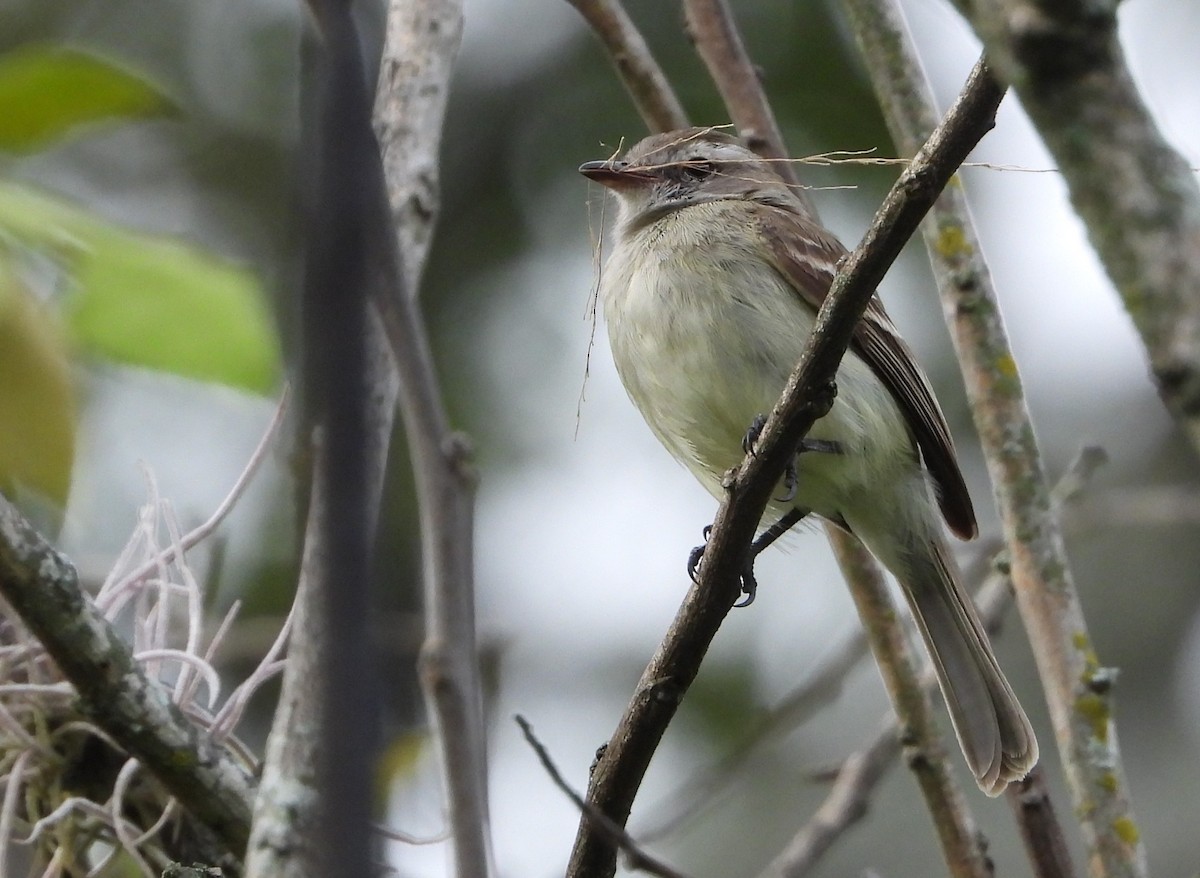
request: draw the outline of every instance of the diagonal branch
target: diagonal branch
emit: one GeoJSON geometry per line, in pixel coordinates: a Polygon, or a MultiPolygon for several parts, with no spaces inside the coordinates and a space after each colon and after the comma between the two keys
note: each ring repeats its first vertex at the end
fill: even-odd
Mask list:
{"type": "Polygon", "coordinates": [[[644,40],[618,0],[568,0],[585,19],[604,46],[630,96],[650,131],[666,131],[689,126],[686,113],[661,69],[651,54],[644,40]]]}
{"type": "MultiPolygon", "coordinates": [[[[727,497],[718,511],[698,583],[690,589],[665,638],[644,673],[612,739],[594,767],[588,798],[621,825],[628,817],[633,798],[651,758],[724,617],[739,597],[739,574],[772,489],[801,438],[832,403],[833,381],[857,322],[883,276],[951,176],[981,137],[991,128],[1002,93],[989,78],[975,78],[910,166],[900,175],[859,246],[844,261],[819,312],[809,341],[782,397],[765,424],[756,452],[726,477],[727,497]]],[[[612,848],[585,825],[581,825],[567,873],[574,878],[611,875],[615,866],[612,848]]]]}
{"type": "Polygon", "coordinates": [[[126,751],[141,761],[192,814],[215,833],[229,851],[240,858],[249,837],[253,782],[238,763],[182,714],[167,689],[147,678],[127,645],[81,590],[75,568],[49,545],[0,494],[0,593],[38,638],[78,693],[84,710],[126,751]]]}
{"type": "MultiPolygon", "coordinates": [[[[764,93],[758,73],[745,48],[725,0],[684,0],[684,11],[688,30],[718,89],[741,136],[750,148],[766,158],[778,160],[774,167],[791,185],[799,182],[789,158],[777,121],[764,93]]],[[[802,202],[812,218],[816,218],[816,211],[806,190],[798,186],[793,186],[794,193],[802,202]]]]}
{"type": "Polygon", "coordinates": [[[1119,41],[1116,0],[1044,2],[1032,0],[955,0],[996,62],[997,73],[1012,85],[1067,182],[1072,205],[1086,226],[1093,245],[1143,340],[1160,394],[1198,451],[1200,447],[1200,184],[1185,160],[1164,138],[1136,86],[1119,41]]]}

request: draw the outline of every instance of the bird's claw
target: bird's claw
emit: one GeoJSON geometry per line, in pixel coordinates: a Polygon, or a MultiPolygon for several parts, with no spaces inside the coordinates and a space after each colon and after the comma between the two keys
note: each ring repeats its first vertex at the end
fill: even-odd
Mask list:
{"type": "Polygon", "coordinates": [[[687,565],[687,571],[690,578],[693,582],[698,583],[698,572],[706,547],[708,539],[712,529],[711,524],[704,527],[702,534],[705,542],[702,544],[693,548],[689,554],[687,565]]]}
{"type": "Polygon", "coordinates": [[[767,420],[766,416],[760,413],[754,419],[744,436],[742,442],[742,449],[745,454],[754,454],[755,447],[760,437],[767,420]]]}
{"type": "MultiPolygon", "coordinates": [[[[747,561],[745,569],[740,574],[741,591],[745,597],[736,603],[734,607],[744,607],[750,605],[755,599],[757,588],[757,581],[753,571],[753,566],[756,555],[753,551],[747,561]]],[[[707,546],[707,542],[712,530],[712,525],[707,525],[703,530],[703,536],[705,543],[695,547],[690,552],[687,563],[687,572],[693,582],[698,582],[700,566],[707,546]]]]}

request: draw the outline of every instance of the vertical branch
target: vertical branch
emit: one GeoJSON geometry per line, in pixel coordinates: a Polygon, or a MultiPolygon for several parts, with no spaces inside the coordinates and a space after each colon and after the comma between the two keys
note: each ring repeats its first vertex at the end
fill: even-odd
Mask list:
{"type": "Polygon", "coordinates": [[[900,730],[900,738],[908,751],[907,762],[914,773],[935,827],[950,874],[956,878],[991,878],[991,872],[978,842],[977,829],[962,793],[953,778],[946,752],[934,718],[932,701],[927,688],[922,682],[881,571],[861,542],[829,524],[825,530],[847,583],[852,583],[851,592],[890,697],[900,730]]]}
{"type": "Polygon", "coordinates": [[[376,118],[391,213],[398,224],[396,238],[381,242],[390,259],[387,271],[392,280],[376,301],[400,374],[400,408],[407,433],[419,503],[425,586],[426,638],[421,651],[421,680],[441,753],[457,878],[486,878],[491,869],[485,735],[475,629],[473,557],[474,476],[467,441],[450,429],[415,289],[436,211],[438,149],[451,69],[462,35],[462,7],[457,0],[394,1],[390,7],[376,118]],[[424,230],[413,234],[414,223],[424,230]]]}
{"type": "MultiPolygon", "coordinates": [[[[1144,856],[1128,795],[1113,721],[1112,674],[1101,665],[1092,646],[1074,585],[1017,369],[1008,341],[991,277],[981,253],[961,186],[948,187],[923,227],[948,322],[952,332],[999,507],[1021,614],[1037,661],[1068,782],[1096,875],[1144,875],[1144,856]]],[[[933,115],[931,96],[897,12],[862,0],[849,0],[848,5],[892,133],[901,149],[909,152],[921,141],[933,115]]],[[[992,81],[982,61],[971,75],[974,83],[992,81]]]]}
{"type": "MultiPolygon", "coordinates": [[[[321,808],[313,767],[318,763],[322,733],[320,707],[312,685],[329,659],[328,633],[322,619],[322,594],[314,585],[326,568],[323,523],[328,515],[327,503],[320,491],[310,491],[299,580],[294,601],[291,633],[280,698],[272,724],[254,808],[253,826],[245,861],[246,878],[309,878],[320,873],[316,843],[320,830],[321,808]]],[[[368,533],[376,533],[398,389],[395,367],[377,318],[369,321],[366,342],[370,403],[367,444],[363,454],[368,478],[368,533]]],[[[328,455],[318,433],[310,450],[314,485],[328,484],[328,477],[319,475],[329,467],[328,455]]]]}
{"type": "Polygon", "coordinates": [[[618,0],[568,0],[580,13],[604,45],[622,81],[650,132],[662,132],[689,126],[686,113],[661,69],[651,54],[647,45],[618,0]]]}
{"type": "Polygon", "coordinates": [[[322,464],[314,470],[313,493],[318,499],[315,535],[320,545],[310,572],[328,644],[321,669],[317,777],[320,811],[317,851],[321,872],[351,875],[368,875],[372,866],[371,809],[377,738],[377,685],[370,646],[372,518],[367,466],[368,428],[367,288],[374,280],[369,219],[378,189],[377,151],[370,127],[370,110],[357,32],[346,0],[321,0],[313,3],[324,49],[318,60],[316,126],[309,146],[316,152],[305,226],[306,267],[302,306],[304,424],[320,436],[322,464]]]}

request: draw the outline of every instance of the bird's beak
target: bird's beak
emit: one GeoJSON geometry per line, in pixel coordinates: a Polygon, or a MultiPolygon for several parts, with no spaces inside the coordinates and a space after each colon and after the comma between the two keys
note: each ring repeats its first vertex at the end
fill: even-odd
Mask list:
{"type": "Polygon", "coordinates": [[[585,176],[609,188],[620,190],[640,187],[650,185],[655,179],[654,175],[646,171],[631,168],[626,161],[587,161],[579,167],[579,172],[585,176]]]}

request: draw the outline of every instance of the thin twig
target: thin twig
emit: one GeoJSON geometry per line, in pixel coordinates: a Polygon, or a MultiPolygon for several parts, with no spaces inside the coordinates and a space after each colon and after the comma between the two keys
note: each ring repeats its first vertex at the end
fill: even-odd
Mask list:
{"type": "Polygon", "coordinates": [[[646,809],[658,818],[652,825],[638,827],[638,836],[647,843],[669,835],[704,809],[714,805],[721,791],[730,785],[736,774],[760,748],[799,727],[840,695],[849,674],[869,652],[866,637],[862,626],[855,626],[819,662],[815,670],[783,698],[734,746],[716,764],[693,771],[692,777],[672,793],[666,804],[646,809]]]}
{"type": "Polygon", "coordinates": [[[129,584],[139,581],[163,565],[181,560],[184,553],[197,545],[211,535],[234,507],[249,484],[275,441],[289,405],[291,388],[285,383],[268,426],[228,494],[206,520],[131,572],[123,575],[121,584],[112,590],[112,594],[118,594],[129,584]]]}
{"type": "Polygon", "coordinates": [[[141,761],[197,820],[213,830],[230,852],[240,856],[249,836],[253,782],[231,755],[185,718],[166,688],[150,680],[134,660],[128,646],[82,592],[74,566],[52,549],[0,494],[0,593],[39,639],[78,692],[85,712],[129,753],[141,761]]]}
{"type": "MultiPolygon", "coordinates": [[[[882,277],[956,168],[992,124],[1000,93],[975,81],[894,185],[860,245],[845,259],[817,316],[814,330],[781,398],[766,423],[754,453],[724,480],[728,493],[715,518],[698,583],[691,588],[659,648],[640,679],[632,699],[593,774],[587,799],[623,825],[650,759],[724,617],[740,597],[739,578],[751,542],[773,488],[800,440],[832,402],[833,379],[857,322],[882,277]]],[[[584,823],[577,836],[568,873],[573,878],[612,875],[614,864],[611,850],[584,823]]]]}
{"type": "Polygon", "coordinates": [[[624,85],[648,128],[652,132],[660,132],[686,127],[690,124],[684,109],[642,37],[618,0],[568,0],[580,13],[604,45],[624,85]]]}
{"type": "Polygon", "coordinates": [[[536,736],[530,723],[521,715],[516,715],[514,719],[520,727],[527,742],[533,749],[543,767],[553,782],[576,806],[588,821],[602,833],[613,847],[625,853],[628,867],[633,870],[643,871],[666,878],[686,878],[683,874],[646,853],[629,833],[584,799],[566,782],[544,746],[536,736]]]}
{"type": "MultiPolygon", "coordinates": [[[[948,190],[923,230],[964,377],[973,415],[995,489],[1020,607],[1050,708],[1052,722],[1074,803],[1095,863],[1105,875],[1143,874],[1145,863],[1121,763],[1113,714],[1113,693],[1091,643],[1042,468],[1040,453],[1026,406],[1019,372],[1009,344],[990,273],[983,259],[961,188],[948,190]]],[[[880,92],[891,93],[898,81],[916,82],[911,97],[884,99],[886,114],[898,144],[905,150],[918,141],[931,116],[929,90],[914,62],[907,70],[891,64],[872,74],[880,92]]],[[[979,65],[973,77],[989,77],[979,65]]]]}

